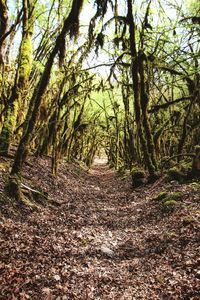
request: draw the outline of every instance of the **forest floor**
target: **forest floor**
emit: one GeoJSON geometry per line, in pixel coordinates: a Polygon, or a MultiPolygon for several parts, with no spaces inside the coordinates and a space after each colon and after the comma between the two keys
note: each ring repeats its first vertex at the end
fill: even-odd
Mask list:
{"type": "Polygon", "coordinates": [[[23,184],[37,190],[42,190],[51,199],[55,200],[57,205],[44,205],[45,201],[40,199],[42,204],[37,210],[33,210],[29,207],[18,206],[5,195],[3,190],[8,174],[10,159],[0,158],[0,193],[1,199],[0,210],[0,299],[28,299],[65,300],[78,299],[82,300],[91,299],[101,300],[112,299],[117,300],[150,299],[154,300],[159,299],[200,299],[200,238],[199,234],[200,214],[200,187],[197,182],[181,184],[175,182],[168,183],[161,179],[153,184],[133,190],[130,180],[121,178],[117,173],[110,169],[104,164],[96,164],[88,171],[73,164],[64,164],[60,166],[57,180],[50,174],[50,160],[31,157],[23,170],[23,184]],[[174,192],[180,192],[181,196],[172,210],[164,211],[162,202],[155,200],[155,196],[161,191],[174,192]]]}

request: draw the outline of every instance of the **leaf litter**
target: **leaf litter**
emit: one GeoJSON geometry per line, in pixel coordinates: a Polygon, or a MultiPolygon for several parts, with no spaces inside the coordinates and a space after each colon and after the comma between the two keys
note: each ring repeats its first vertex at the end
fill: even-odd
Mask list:
{"type": "MultiPolygon", "coordinates": [[[[39,188],[60,205],[54,206],[47,204],[35,211],[27,207],[16,207],[11,201],[1,202],[0,225],[0,299],[54,299],[59,300],[70,299],[122,299],[168,299],[200,299],[200,238],[199,231],[200,209],[199,205],[200,197],[199,191],[193,184],[184,184],[180,185],[176,182],[166,183],[162,181],[155,185],[140,188],[133,190],[129,180],[122,180],[113,170],[109,170],[106,165],[96,165],[89,171],[82,168],[77,172],[77,166],[73,164],[64,164],[60,166],[58,177],[54,178],[50,173],[50,163],[48,159],[29,158],[30,163],[26,165],[23,172],[24,184],[35,189],[39,188]],[[155,195],[164,190],[170,192],[177,191],[181,192],[182,196],[174,211],[165,213],[160,209],[160,203],[154,201],[155,195]]],[[[2,170],[2,178],[0,182],[1,195],[3,195],[4,181],[7,170],[2,170]]]]}

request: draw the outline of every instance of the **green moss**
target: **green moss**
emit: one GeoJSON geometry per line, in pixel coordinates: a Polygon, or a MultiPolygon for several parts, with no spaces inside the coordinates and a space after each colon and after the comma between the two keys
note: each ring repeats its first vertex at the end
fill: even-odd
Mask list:
{"type": "Polygon", "coordinates": [[[186,179],[186,175],[179,169],[181,168],[175,167],[171,168],[168,171],[167,176],[168,174],[168,179],[171,180],[176,180],[180,182],[182,182],[186,179]]]}
{"type": "Polygon", "coordinates": [[[185,174],[187,174],[188,171],[191,170],[192,166],[191,162],[187,163],[189,162],[182,162],[179,167],[180,171],[184,173],[185,174]]]}
{"type": "Polygon", "coordinates": [[[2,162],[4,163],[0,163],[0,170],[4,171],[8,171],[10,166],[10,162],[2,162]]]}
{"type": "Polygon", "coordinates": [[[195,152],[196,154],[200,153],[200,145],[196,145],[195,148],[195,152]]]}
{"type": "Polygon", "coordinates": [[[174,210],[177,203],[178,202],[172,199],[169,199],[162,203],[162,211],[165,212],[172,212],[174,210]]]}
{"type": "Polygon", "coordinates": [[[1,154],[8,154],[9,148],[12,138],[12,136],[16,126],[17,115],[18,111],[18,103],[17,101],[13,101],[15,102],[8,108],[2,130],[0,137],[0,150],[1,154]]]}
{"type": "Polygon", "coordinates": [[[144,170],[140,169],[133,169],[131,172],[132,179],[135,180],[142,178],[145,178],[146,175],[144,170]]]}
{"type": "Polygon", "coordinates": [[[168,192],[164,191],[162,192],[161,192],[152,200],[160,201],[166,199],[168,196],[168,192]]]}
{"type": "Polygon", "coordinates": [[[170,193],[170,198],[174,200],[180,200],[182,196],[182,193],[180,192],[172,192],[174,193],[170,193]]]}
{"type": "Polygon", "coordinates": [[[190,185],[197,190],[200,190],[200,183],[198,182],[192,182],[190,185]]]}
{"type": "Polygon", "coordinates": [[[32,41],[30,35],[25,39],[23,41],[21,47],[21,57],[19,71],[19,82],[22,82],[22,84],[28,81],[32,66],[32,41]]]}
{"type": "Polygon", "coordinates": [[[181,192],[177,192],[169,193],[165,191],[162,192],[161,192],[154,198],[152,199],[159,202],[160,200],[160,202],[164,202],[170,200],[180,200],[182,196],[182,193],[181,192]]]}
{"type": "Polygon", "coordinates": [[[187,216],[183,218],[182,223],[184,226],[187,226],[195,222],[195,219],[191,216],[187,216]]]}

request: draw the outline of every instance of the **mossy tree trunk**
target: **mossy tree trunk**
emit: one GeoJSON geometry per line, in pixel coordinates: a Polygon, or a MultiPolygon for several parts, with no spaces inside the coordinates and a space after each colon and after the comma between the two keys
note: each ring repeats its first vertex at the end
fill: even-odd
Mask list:
{"type": "Polygon", "coordinates": [[[147,118],[146,112],[146,102],[145,104],[146,99],[144,97],[145,91],[144,87],[140,88],[142,80],[144,86],[144,81],[141,77],[142,73],[141,72],[141,59],[140,54],[136,46],[136,37],[135,32],[136,28],[133,16],[132,4],[132,0],[127,0],[127,6],[128,11],[127,15],[127,19],[129,27],[129,36],[131,55],[132,59],[131,66],[132,79],[133,83],[134,103],[135,116],[137,128],[137,133],[139,136],[142,148],[145,164],[149,172],[150,177],[155,178],[156,176],[156,168],[155,161],[152,160],[153,154],[151,153],[153,144],[151,144],[150,139],[148,142],[145,136],[150,129],[147,118]]]}
{"type": "Polygon", "coordinates": [[[145,56],[143,52],[141,51],[139,55],[139,61],[138,59],[139,65],[140,85],[141,104],[142,116],[142,121],[146,139],[147,143],[148,152],[150,156],[152,164],[152,168],[156,171],[157,171],[157,166],[155,149],[155,145],[153,139],[151,127],[147,110],[148,109],[149,97],[145,81],[145,72],[144,68],[145,60],[145,56]]]}
{"type": "Polygon", "coordinates": [[[4,66],[5,58],[4,60],[5,50],[5,45],[6,47],[5,39],[5,35],[7,30],[8,24],[8,13],[7,4],[7,0],[0,0],[0,96],[2,100],[3,96],[2,98],[3,92],[3,85],[4,79],[3,75],[4,71],[4,66]]]}
{"type": "MultiPolygon", "coordinates": [[[[8,13],[7,4],[7,0],[0,0],[0,68],[1,68],[4,63],[4,58],[3,60],[5,48],[5,37],[4,39],[7,30],[8,24],[8,13]]],[[[2,71],[2,69],[0,69],[0,71],[2,71]]]]}
{"type": "Polygon", "coordinates": [[[122,95],[124,106],[124,147],[125,149],[124,154],[126,158],[126,165],[130,170],[134,161],[137,161],[138,158],[136,152],[134,137],[134,133],[133,120],[130,113],[130,103],[129,105],[130,97],[130,93],[128,87],[122,87],[122,95]]]}
{"type": "Polygon", "coordinates": [[[192,169],[192,177],[196,177],[199,178],[200,176],[200,145],[197,145],[195,148],[195,155],[193,160],[192,169]]]}
{"type": "Polygon", "coordinates": [[[12,91],[10,99],[8,101],[8,107],[5,114],[3,126],[2,131],[0,137],[0,153],[4,155],[8,155],[10,145],[11,143],[14,130],[15,130],[18,112],[23,93],[27,90],[28,86],[29,78],[32,66],[32,46],[33,24],[33,19],[34,5],[35,1],[23,0],[23,27],[22,38],[19,55],[18,62],[18,66],[15,78],[15,82],[12,91]]]}
{"type": "Polygon", "coordinates": [[[45,66],[44,71],[39,82],[34,91],[31,101],[33,109],[31,114],[27,113],[27,118],[25,124],[24,132],[15,155],[13,166],[11,171],[11,175],[16,174],[14,175],[20,176],[22,167],[27,154],[28,148],[29,143],[31,139],[33,131],[34,130],[38,114],[38,108],[39,108],[44,94],[48,85],[50,78],[51,71],[54,61],[55,57],[59,51],[63,51],[61,48],[65,42],[65,36],[69,31],[72,36],[77,33],[77,29],[79,17],[80,12],[83,4],[83,0],[73,0],[71,10],[67,18],[66,18],[61,32],[56,39],[54,47],[48,58],[45,66]]]}
{"type": "MultiPolygon", "coordinates": [[[[193,58],[194,62],[194,66],[196,73],[195,71],[194,79],[192,80],[188,78],[187,80],[187,84],[189,95],[191,95],[191,101],[187,109],[185,117],[183,122],[182,129],[181,137],[178,146],[178,154],[181,154],[183,151],[184,145],[187,138],[188,128],[188,120],[192,112],[192,109],[196,106],[194,105],[200,106],[200,81],[200,76],[198,72],[199,64],[199,60],[195,57],[193,58]]],[[[193,53],[193,49],[191,45],[190,47],[193,53]]]]}

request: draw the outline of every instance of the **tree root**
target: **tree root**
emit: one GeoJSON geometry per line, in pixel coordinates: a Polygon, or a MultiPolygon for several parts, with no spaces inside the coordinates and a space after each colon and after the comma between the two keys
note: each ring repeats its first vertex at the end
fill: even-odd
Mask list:
{"type": "Polygon", "coordinates": [[[32,209],[37,209],[40,207],[37,205],[28,198],[26,197],[25,196],[21,188],[21,182],[19,177],[15,175],[11,175],[9,178],[8,185],[7,183],[6,189],[9,195],[10,196],[15,199],[15,201],[21,205],[23,205],[27,206],[32,209]]]}
{"type": "Polygon", "coordinates": [[[34,209],[38,210],[41,206],[44,206],[49,204],[57,207],[63,204],[61,203],[60,203],[53,199],[48,197],[48,195],[42,192],[32,188],[22,183],[20,178],[16,175],[11,175],[9,178],[8,183],[6,187],[6,190],[10,197],[14,198],[17,203],[24,205],[34,210],[34,209]]]}

